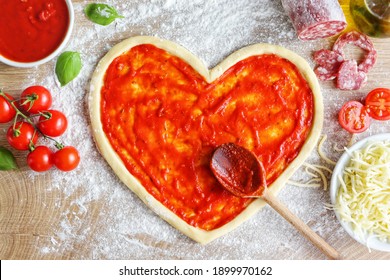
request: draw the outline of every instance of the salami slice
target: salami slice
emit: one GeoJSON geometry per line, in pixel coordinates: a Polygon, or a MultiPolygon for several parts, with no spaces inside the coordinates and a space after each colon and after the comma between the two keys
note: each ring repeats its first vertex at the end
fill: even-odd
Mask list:
{"type": "Polygon", "coordinates": [[[319,66],[314,69],[314,72],[319,79],[319,80],[323,81],[327,81],[332,80],[336,78],[338,74],[338,71],[333,70],[335,69],[331,69],[321,66],[319,66]]]}
{"type": "Polygon", "coordinates": [[[367,81],[367,76],[365,72],[358,70],[357,62],[354,60],[345,60],[341,65],[338,72],[337,81],[337,88],[338,88],[342,90],[355,90],[359,89],[365,85],[367,81]]]}
{"type": "Polygon", "coordinates": [[[340,53],[333,51],[325,49],[321,49],[321,50],[314,52],[313,57],[314,60],[318,65],[314,71],[319,79],[323,81],[332,80],[336,78],[341,64],[344,60],[344,58],[340,53]]]}
{"type": "Polygon", "coordinates": [[[339,53],[344,56],[344,52],[343,50],[346,45],[349,44],[355,45],[365,51],[365,55],[363,60],[358,66],[358,70],[362,71],[366,73],[373,67],[376,61],[377,55],[377,51],[376,51],[372,42],[365,34],[355,31],[351,31],[340,36],[336,41],[333,46],[333,50],[339,53]]]}
{"type": "Polygon", "coordinates": [[[299,1],[289,0],[282,0],[282,4],[286,12],[289,16],[298,35],[301,40],[311,40],[329,37],[337,34],[344,30],[347,24],[344,14],[338,1],[336,0],[303,0],[299,1]]]}

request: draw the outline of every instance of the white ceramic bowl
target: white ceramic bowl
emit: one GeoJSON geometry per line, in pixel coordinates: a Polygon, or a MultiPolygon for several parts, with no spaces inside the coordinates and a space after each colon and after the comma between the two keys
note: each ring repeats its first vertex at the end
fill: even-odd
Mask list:
{"type": "MultiPolygon", "coordinates": [[[[342,220],[341,219],[337,211],[335,211],[337,218],[342,226],[347,232],[350,236],[360,243],[372,249],[383,251],[390,252],[390,243],[383,242],[378,239],[374,237],[369,237],[367,241],[362,240],[359,236],[355,234],[351,227],[351,224],[342,220]]],[[[345,153],[341,156],[334,169],[330,184],[330,196],[332,205],[335,205],[337,193],[340,186],[340,181],[339,183],[338,177],[340,174],[343,178],[343,173],[345,168],[349,163],[351,157],[347,152],[343,152],[345,153]]],[[[387,140],[390,140],[390,133],[386,133],[384,134],[379,134],[368,137],[359,141],[353,145],[348,149],[351,152],[361,149],[367,145],[368,143],[387,140]]]]}
{"type": "Polygon", "coordinates": [[[40,60],[32,62],[19,62],[11,60],[5,57],[3,57],[0,53],[0,62],[2,62],[13,67],[26,68],[37,66],[45,63],[49,61],[59,54],[65,47],[70,39],[74,24],[74,12],[73,5],[71,1],[72,0],[65,0],[66,3],[68,8],[69,16],[69,23],[67,31],[65,36],[62,42],[57,48],[56,50],[46,57],[40,60]]]}

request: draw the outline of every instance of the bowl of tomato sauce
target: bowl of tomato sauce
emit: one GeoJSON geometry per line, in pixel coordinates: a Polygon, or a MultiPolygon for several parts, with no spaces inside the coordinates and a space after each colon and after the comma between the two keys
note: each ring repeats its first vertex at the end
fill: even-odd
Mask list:
{"type": "Polygon", "coordinates": [[[0,61],[8,65],[16,67],[32,67],[40,65],[49,61],[59,54],[66,45],[71,35],[74,23],[74,10],[71,0],[0,0],[1,13],[0,22],[0,61]]]}

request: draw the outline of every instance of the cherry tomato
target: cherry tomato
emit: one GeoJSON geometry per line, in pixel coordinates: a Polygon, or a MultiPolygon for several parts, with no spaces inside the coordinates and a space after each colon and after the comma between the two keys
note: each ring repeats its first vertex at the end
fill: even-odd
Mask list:
{"type": "MultiPolygon", "coordinates": [[[[2,96],[0,96],[0,123],[6,123],[10,121],[15,117],[16,113],[15,109],[14,109],[8,101],[2,96]]],[[[5,93],[5,94],[9,100],[13,100],[13,97],[5,93]]]]}
{"type": "Polygon", "coordinates": [[[29,150],[30,144],[35,144],[37,141],[38,137],[38,133],[37,133],[32,125],[26,122],[21,121],[16,123],[15,126],[12,126],[8,129],[7,134],[7,139],[10,145],[14,148],[18,150],[29,150]]]}
{"type": "Polygon", "coordinates": [[[352,133],[359,133],[364,131],[368,129],[370,125],[370,117],[366,108],[363,104],[357,101],[350,101],[345,103],[339,112],[338,118],[341,126],[348,131],[352,133]]]}
{"type": "Polygon", "coordinates": [[[42,133],[46,135],[51,137],[55,137],[59,136],[63,134],[67,128],[67,119],[65,115],[61,112],[56,110],[49,110],[42,113],[44,114],[40,116],[37,126],[42,133]]]}
{"type": "Polygon", "coordinates": [[[78,152],[77,149],[72,146],[67,146],[63,148],[54,153],[53,158],[53,162],[55,166],[59,169],[63,171],[70,171],[75,169],[78,165],[80,161],[80,157],[78,152]]]}
{"type": "Polygon", "coordinates": [[[47,110],[51,107],[52,103],[52,97],[50,92],[45,87],[41,86],[31,86],[27,88],[22,92],[21,97],[20,105],[23,110],[32,114],[36,114],[43,111],[47,110]]]}
{"type": "Polygon", "coordinates": [[[33,151],[28,154],[27,159],[27,163],[29,167],[33,170],[37,172],[43,172],[49,170],[53,165],[52,158],[53,152],[46,146],[37,146],[33,151]]]}
{"type": "Polygon", "coordinates": [[[369,113],[369,115],[373,118],[377,120],[389,120],[390,118],[390,89],[384,88],[377,88],[368,93],[367,98],[366,96],[365,104],[369,113]]]}

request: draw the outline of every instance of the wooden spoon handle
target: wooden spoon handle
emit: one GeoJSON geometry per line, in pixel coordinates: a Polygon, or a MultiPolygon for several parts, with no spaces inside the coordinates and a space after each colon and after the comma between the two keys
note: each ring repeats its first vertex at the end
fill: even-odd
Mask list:
{"type": "Polygon", "coordinates": [[[317,234],[308,226],[300,219],[295,215],[282,203],[270,192],[266,187],[262,194],[262,198],[277,212],[291,224],[306,238],[310,241],[326,255],[330,259],[340,259],[340,254],[323,239],[317,234]]]}

